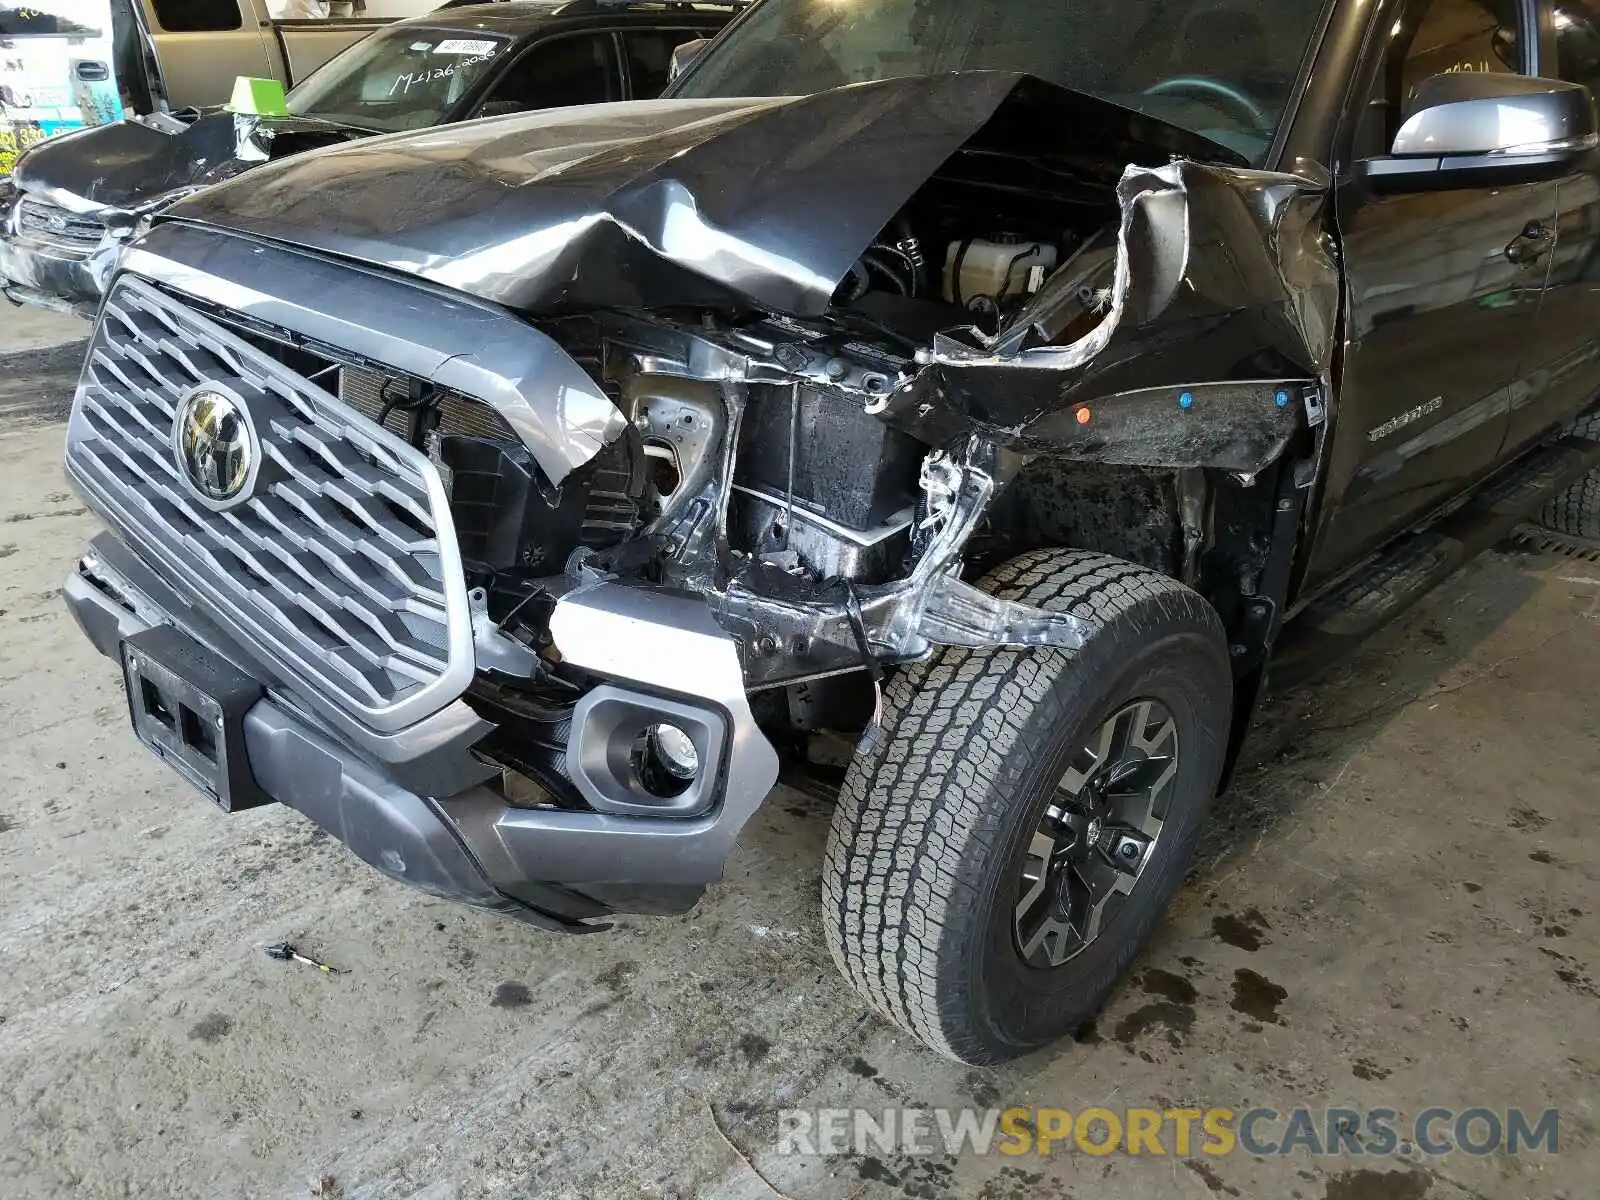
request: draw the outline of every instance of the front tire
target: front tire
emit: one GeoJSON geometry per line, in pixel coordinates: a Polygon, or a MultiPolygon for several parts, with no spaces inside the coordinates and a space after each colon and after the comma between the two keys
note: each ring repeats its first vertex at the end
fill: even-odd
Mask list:
{"type": "MultiPolygon", "coordinates": [[[[1538,518],[1538,524],[1560,535],[1591,543],[1600,549],[1600,470],[1590,473],[1548,502],[1538,518]]],[[[1564,432],[1568,435],[1600,442],[1600,414],[1578,420],[1564,432]]]]}
{"type": "Polygon", "coordinates": [[[840,971],[874,1008],[943,1054],[974,1065],[1010,1059],[1053,1041],[1093,1016],[1125,972],[1182,879],[1222,769],[1231,714],[1232,676],[1220,620],[1203,598],[1170,578],[1104,554],[1047,549],[1018,558],[989,575],[983,585],[997,595],[1080,616],[1088,627],[1081,651],[941,649],[930,661],[904,670],[887,687],[883,720],[859,745],[833,816],[823,874],[825,936],[840,971]]]}

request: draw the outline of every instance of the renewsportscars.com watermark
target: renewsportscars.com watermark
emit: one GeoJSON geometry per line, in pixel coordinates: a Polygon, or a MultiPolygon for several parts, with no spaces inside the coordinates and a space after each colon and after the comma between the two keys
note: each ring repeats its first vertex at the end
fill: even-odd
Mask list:
{"type": "Polygon", "coordinates": [[[1260,1157],[1296,1155],[1370,1157],[1559,1153],[1559,1113],[1556,1109],[1427,1108],[1408,1119],[1388,1108],[1220,1108],[1089,1107],[1075,1113],[1061,1108],[966,1109],[891,1107],[880,1109],[849,1108],[779,1109],[776,1151],[794,1155],[1047,1155],[1222,1156],[1239,1153],[1260,1157]]]}

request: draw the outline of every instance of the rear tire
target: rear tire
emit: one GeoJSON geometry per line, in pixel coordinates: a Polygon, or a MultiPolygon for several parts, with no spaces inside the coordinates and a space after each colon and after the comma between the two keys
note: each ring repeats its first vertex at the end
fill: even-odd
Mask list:
{"type": "Polygon", "coordinates": [[[1184,875],[1221,773],[1231,716],[1232,683],[1225,637],[1217,614],[1200,596],[1168,577],[1102,554],[1048,549],[1009,562],[983,581],[987,591],[1083,618],[1089,631],[1082,651],[946,649],[897,675],[887,688],[883,720],[858,746],[833,817],[822,878],[826,941],[841,972],[875,1009],[943,1054],[973,1064],[1000,1062],[1047,1044],[1091,1018],[1129,967],[1184,875]],[[1093,878],[1115,880],[1095,923],[1093,878]],[[1110,806],[1143,804],[1141,788],[1149,793],[1147,817],[1116,815],[1110,806]],[[1152,828],[1132,868],[1115,858],[1152,828]],[[1125,767],[1113,767],[1119,730],[1129,731],[1125,767]]]}
{"type": "MultiPolygon", "coordinates": [[[[1600,470],[1589,474],[1546,504],[1538,519],[1538,524],[1559,534],[1594,542],[1600,548],[1600,470]]],[[[1600,415],[1594,415],[1580,420],[1565,432],[1569,435],[1600,442],[1600,415]]]]}

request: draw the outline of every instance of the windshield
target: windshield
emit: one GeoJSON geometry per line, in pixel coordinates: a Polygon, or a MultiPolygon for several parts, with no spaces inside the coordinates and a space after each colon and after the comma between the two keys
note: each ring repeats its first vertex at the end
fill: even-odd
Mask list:
{"type": "Polygon", "coordinates": [[[1197,132],[1260,162],[1287,104],[1298,70],[1318,26],[1325,0],[1121,0],[1113,6],[1098,0],[764,0],[692,67],[672,94],[692,98],[794,95],[890,77],[968,70],[1020,71],[1142,111],[1197,132]]]}
{"type": "Polygon", "coordinates": [[[486,76],[509,45],[509,39],[476,31],[466,32],[408,26],[383,31],[359,42],[312,74],[288,94],[287,107],[292,114],[317,117],[380,132],[394,132],[434,126],[486,76]]]}

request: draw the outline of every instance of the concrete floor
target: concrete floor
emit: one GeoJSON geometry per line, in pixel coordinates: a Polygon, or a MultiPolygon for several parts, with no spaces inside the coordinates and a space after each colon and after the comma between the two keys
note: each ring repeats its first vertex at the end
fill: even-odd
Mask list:
{"type": "Polygon", "coordinates": [[[82,318],[39,308],[15,306],[0,298],[0,355],[53,347],[79,340],[87,336],[89,325],[82,318]]]}
{"type": "Polygon", "coordinates": [[[133,743],[115,669],[92,653],[63,610],[56,588],[95,523],[65,485],[59,465],[64,368],[47,356],[0,367],[0,797],[0,1190],[7,1196],[711,1197],[716,1200],[940,1198],[1288,1197],[1303,1200],[1444,1200],[1595,1196],[1600,842],[1593,834],[1600,755],[1600,566],[1514,550],[1488,554],[1329,677],[1275,698],[1236,787],[1222,800],[1190,883],[1130,980],[1080,1040],[999,1071],[969,1070],[936,1058],[865,1012],[837,978],[818,934],[817,878],[827,805],[780,789],[750,825],[724,883],[684,919],[623,919],[613,933],[563,940],[411,893],[377,876],[288,810],[218,815],[133,743]],[[1368,1160],[1276,1159],[789,1157],[775,1151],[779,1107],[930,1105],[1387,1106],[1412,1115],[1427,1106],[1561,1109],[1558,1156],[1368,1160]],[[285,938],[349,972],[335,977],[265,958],[261,946],[285,938]]]}

